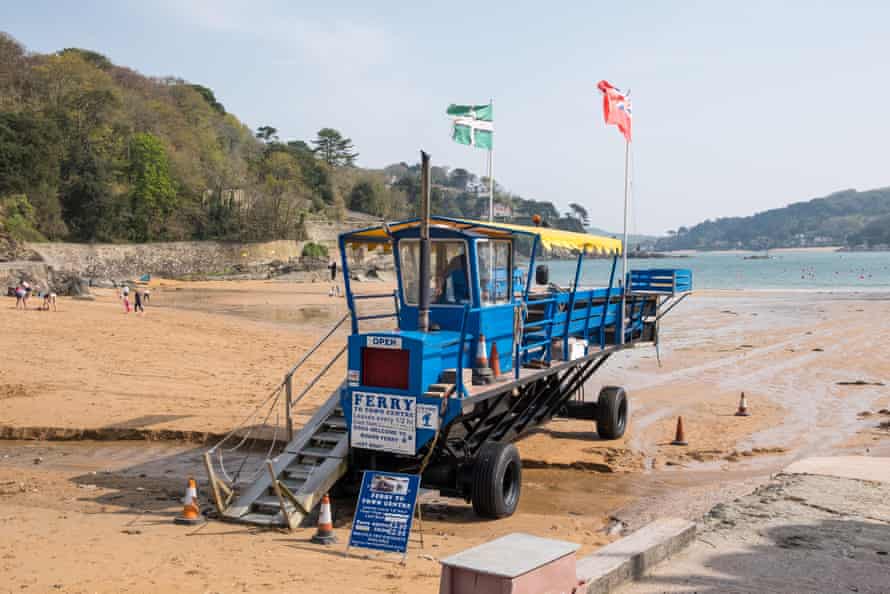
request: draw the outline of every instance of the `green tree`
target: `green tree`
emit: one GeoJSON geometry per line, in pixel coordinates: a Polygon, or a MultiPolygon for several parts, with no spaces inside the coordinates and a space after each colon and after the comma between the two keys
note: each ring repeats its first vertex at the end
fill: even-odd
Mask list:
{"type": "Polygon", "coordinates": [[[45,239],[36,228],[36,218],[34,208],[24,194],[15,194],[0,198],[0,229],[4,228],[13,239],[20,241],[37,241],[45,239]]]}
{"type": "Polygon", "coordinates": [[[97,52],[90,50],[78,48],[66,48],[59,51],[58,55],[62,56],[71,55],[75,55],[84,61],[89,63],[101,70],[109,70],[113,67],[113,63],[105,56],[97,52]]]}
{"type": "Polygon", "coordinates": [[[351,139],[343,137],[339,131],[331,128],[323,128],[317,134],[317,138],[311,142],[315,145],[315,152],[318,156],[321,159],[331,167],[354,166],[359,153],[354,152],[354,147],[351,139]]]}
{"type": "Polygon", "coordinates": [[[571,210],[571,216],[578,219],[585,226],[589,226],[589,215],[587,209],[581,205],[577,203],[570,203],[569,207],[571,210]]]}
{"type": "Polygon", "coordinates": [[[198,92],[211,107],[219,114],[225,115],[226,111],[223,105],[217,99],[213,91],[207,87],[197,84],[190,84],[188,86],[198,92]]]}
{"type": "Polygon", "coordinates": [[[158,138],[148,133],[138,133],[132,139],[130,145],[130,162],[129,171],[131,214],[131,237],[138,241],[149,241],[162,237],[166,221],[177,205],[176,185],[170,174],[168,157],[162,143],[158,138]]]}
{"type": "Polygon", "coordinates": [[[472,182],[475,176],[465,169],[463,168],[457,168],[452,170],[449,176],[449,185],[461,191],[466,191],[468,184],[472,182]]]}
{"type": "Polygon", "coordinates": [[[278,131],[276,128],[266,125],[257,128],[256,134],[256,138],[261,139],[263,142],[268,143],[277,141],[279,137],[277,133],[278,131]]]}

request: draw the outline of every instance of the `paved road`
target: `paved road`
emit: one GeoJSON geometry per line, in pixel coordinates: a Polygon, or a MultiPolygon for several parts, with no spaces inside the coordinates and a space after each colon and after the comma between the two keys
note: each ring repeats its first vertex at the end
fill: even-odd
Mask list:
{"type": "Polygon", "coordinates": [[[687,550],[657,568],[642,581],[629,584],[618,591],[622,594],[649,594],[666,592],[837,593],[849,592],[890,594],[890,458],[841,457],[804,460],[795,464],[753,493],[727,504],[719,504],[706,516],[697,539],[687,550]]]}

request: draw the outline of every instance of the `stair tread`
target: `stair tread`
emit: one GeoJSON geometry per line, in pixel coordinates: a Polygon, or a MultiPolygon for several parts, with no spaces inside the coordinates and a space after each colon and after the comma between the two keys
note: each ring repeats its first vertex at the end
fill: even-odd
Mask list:
{"type": "Polygon", "coordinates": [[[279,482],[289,489],[292,493],[296,493],[305,483],[305,481],[299,480],[291,480],[283,479],[279,482]]]}
{"type": "Polygon", "coordinates": [[[345,429],[347,428],[345,417],[330,417],[324,421],[323,424],[331,427],[345,429]]]}
{"type": "Polygon", "coordinates": [[[267,514],[255,512],[251,512],[240,517],[239,521],[252,524],[272,526],[282,525],[282,522],[278,518],[278,513],[271,514],[267,514]]]}
{"type": "MultiPolygon", "coordinates": [[[[260,505],[264,506],[273,507],[280,509],[280,501],[276,495],[264,495],[257,498],[254,502],[255,505],[260,505]]],[[[294,508],[292,504],[286,501],[285,504],[290,509],[294,508]]]]}
{"type": "Polygon", "coordinates": [[[454,383],[434,383],[429,385],[428,391],[437,392],[446,392],[454,387],[454,383]]]}
{"type": "Polygon", "coordinates": [[[313,435],[312,439],[315,440],[336,443],[340,441],[343,437],[348,435],[344,432],[323,431],[313,435]]]}
{"type": "Polygon", "coordinates": [[[311,470],[286,470],[281,473],[280,480],[287,481],[291,481],[304,482],[314,472],[311,470]]]}
{"type": "Polygon", "coordinates": [[[303,472],[310,473],[318,469],[318,465],[308,464],[303,463],[295,461],[283,470],[290,473],[293,472],[303,472]]]}
{"type": "Polygon", "coordinates": [[[330,457],[334,449],[331,448],[308,447],[300,449],[299,455],[314,457],[321,457],[323,458],[330,457]]]}

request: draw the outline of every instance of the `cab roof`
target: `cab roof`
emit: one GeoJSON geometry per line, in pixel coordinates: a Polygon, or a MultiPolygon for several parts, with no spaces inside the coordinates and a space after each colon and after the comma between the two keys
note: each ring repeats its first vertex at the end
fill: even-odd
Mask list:
{"type": "MultiPolygon", "coordinates": [[[[602,254],[620,254],[622,247],[621,240],[617,239],[544,227],[535,227],[502,223],[488,222],[437,216],[432,216],[430,222],[432,226],[445,227],[492,238],[508,238],[520,235],[532,237],[537,236],[545,249],[560,248],[602,254]]],[[[419,228],[421,223],[419,217],[352,231],[341,235],[348,245],[377,244],[389,244],[392,234],[409,229],[419,228]]]]}

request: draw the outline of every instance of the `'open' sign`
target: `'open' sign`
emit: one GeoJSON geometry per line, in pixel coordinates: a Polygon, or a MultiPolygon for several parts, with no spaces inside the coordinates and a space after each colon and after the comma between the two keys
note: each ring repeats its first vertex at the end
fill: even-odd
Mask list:
{"type": "Polygon", "coordinates": [[[397,337],[375,336],[369,336],[367,339],[367,346],[378,348],[391,349],[402,349],[402,339],[397,337]]]}

